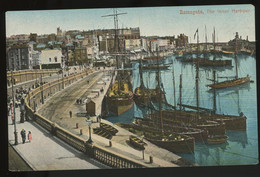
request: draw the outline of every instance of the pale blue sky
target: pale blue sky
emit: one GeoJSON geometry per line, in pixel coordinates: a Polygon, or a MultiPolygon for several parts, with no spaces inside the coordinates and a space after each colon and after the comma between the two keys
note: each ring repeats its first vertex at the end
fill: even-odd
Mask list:
{"type": "MultiPolygon", "coordinates": [[[[140,31],[142,36],[153,35],[157,35],[161,36],[170,35],[177,35],[183,33],[191,37],[191,42],[194,42],[193,36],[197,28],[199,28],[200,42],[205,41],[205,26],[206,24],[208,41],[212,41],[213,26],[215,27],[218,41],[220,42],[224,42],[234,38],[236,31],[245,39],[247,35],[250,41],[255,41],[255,13],[253,5],[222,5],[220,6],[185,6],[167,7],[133,8],[119,8],[117,9],[119,13],[124,12],[128,14],[119,16],[119,27],[140,27],[140,31]],[[194,15],[188,14],[180,14],[180,10],[201,10],[205,13],[202,15],[198,14],[194,15]],[[235,13],[232,12],[233,9],[238,10],[248,10],[244,13],[239,12],[235,13]],[[228,10],[228,12],[224,14],[218,13],[218,10],[228,10]],[[216,11],[212,14],[208,13],[208,9],[216,11]]],[[[8,36],[16,34],[27,34],[32,33],[43,34],[56,33],[57,27],[61,27],[62,30],[73,30],[108,29],[114,28],[113,17],[107,17],[103,18],[100,16],[111,14],[114,12],[110,7],[106,9],[90,9],[68,10],[55,10],[33,11],[10,11],[6,13],[6,35],[8,36]]]]}

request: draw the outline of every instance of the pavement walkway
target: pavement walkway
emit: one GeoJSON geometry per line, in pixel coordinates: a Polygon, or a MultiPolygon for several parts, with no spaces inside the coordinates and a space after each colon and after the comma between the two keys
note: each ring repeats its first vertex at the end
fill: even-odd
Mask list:
{"type": "Polygon", "coordinates": [[[8,116],[8,136],[9,142],[18,153],[27,163],[33,170],[59,170],[82,169],[91,169],[110,168],[95,160],[90,158],[83,153],[68,145],[56,137],[52,135],[36,123],[32,121],[25,121],[24,123],[20,123],[20,108],[15,108],[16,118],[16,125],[18,141],[18,145],[14,145],[15,140],[14,135],[14,125],[12,124],[11,115],[8,116]],[[22,129],[26,129],[26,135],[28,134],[28,130],[32,132],[32,141],[29,143],[27,139],[25,144],[22,143],[20,132],[22,129]]]}

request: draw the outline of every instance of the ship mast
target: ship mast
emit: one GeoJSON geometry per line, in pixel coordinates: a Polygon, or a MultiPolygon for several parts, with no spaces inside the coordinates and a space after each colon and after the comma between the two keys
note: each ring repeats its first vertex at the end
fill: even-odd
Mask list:
{"type": "MultiPolygon", "coordinates": [[[[118,15],[128,14],[126,13],[117,13],[117,9],[113,9],[114,14],[113,12],[113,14],[101,16],[102,17],[110,17],[110,16],[114,17],[114,26],[115,30],[114,43],[114,52],[116,55],[116,61],[117,69],[119,69],[118,52],[119,54],[119,45],[118,30],[118,15]]],[[[121,83],[120,82],[120,76],[118,73],[118,91],[119,93],[121,89],[120,88],[121,83]]]]}
{"type": "Polygon", "coordinates": [[[206,24],[205,26],[205,43],[204,56],[203,54],[204,58],[206,58],[207,46],[207,37],[206,24]]]}
{"type": "MultiPolygon", "coordinates": [[[[195,77],[196,83],[196,102],[197,104],[196,103],[197,109],[198,111],[199,109],[199,82],[198,84],[199,78],[199,59],[196,63],[196,79],[195,77]]],[[[199,47],[199,41],[198,28],[195,34],[195,36],[197,32],[197,59],[198,57],[198,53],[199,49],[198,45],[199,47]]]]}
{"type": "Polygon", "coordinates": [[[174,100],[174,106],[176,110],[176,99],[175,86],[175,82],[174,69],[174,65],[172,68],[173,84],[173,88],[174,100]]]}
{"type": "Polygon", "coordinates": [[[159,61],[158,48],[158,44],[157,46],[157,50],[156,48],[157,54],[157,83],[158,81],[157,85],[158,84],[157,88],[159,92],[159,113],[160,117],[161,131],[163,137],[164,135],[163,123],[162,112],[162,95],[160,87],[160,76],[159,61]]]}
{"type": "Polygon", "coordinates": [[[236,33],[235,40],[235,58],[236,70],[236,74],[235,78],[238,79],[238,67],[237,60],[238,46],[238,33],[236,33]]]}
{"type": "Polygon", "coordinates": [[[213,40],[214,54],[213,60],[217,59],[216,58],[216,50],[215,37],[215,26],[214,28],[213,37],[212,41],[213,40]]]}
{"type": "Polygon", "coordinates": [[[180,110],[182,110],[182,74],[180,74],[180,78],[179,91],[180,89],[179,93],[180,101],[179,106],[180,104],[180,110]]]}
{"type": "Polygon", "coordinates": [[[143,89],[144,87],[143,78],[142,65],[142,61],[141,60],[143,59],[140,59],[139,62],[139,68],[140,82],[140,88],[143,89]]]}
{"type": "MultiPolygon", "coordinates": [[[[213,100],[214,98],[213,103],[213,113],[216,114],[216,89],[214,86],[213,91],[213,100]]],[[[216,72],[214,69],[213,74],[213,83],[215,86],[216,82],[216,72]]]]}

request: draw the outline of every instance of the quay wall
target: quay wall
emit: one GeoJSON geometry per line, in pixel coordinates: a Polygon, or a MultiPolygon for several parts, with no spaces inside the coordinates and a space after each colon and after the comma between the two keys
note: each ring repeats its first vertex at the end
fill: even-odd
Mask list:
{"type": "MultiPolygon", "coordinates": [[[[41,70],[39,69],[35,69],[33,70],[25,70],[17,71],[13,72],[13,74],[14,84],[15,84],[28,81],[37,79],[41,77],[50,76],[53,74],[58,74],[56,73],[60,70],[56,69],[45,69],[41,70]]],[[[11,82],[12,76],[11,72],[8,72],[7,75],[7,86],[11,86],[11,82]]]]}
{"type": "Polygon", "coordinates": [[[30,91],[27,95],[25,99],[25,106],[26,114],[25,112],[26,119],[31,119],[37,123],[51,133],[70,145],[80,151],[85,153],[89,156],[101,162],[102,163],[114,168],[141,168],[148,167],[148,164],[143,163],[136,160],[108,150],[94,143],[90,143],[78,136],[61,127],[55,123],[49,120],[48,118],[44,117],[36,112],[37,108],[39,108],[41,104],[44,104],[44,100],[49,97],[50,97],[55,93],[63,89],[79,79],[84,77],[89,74],[94,72],[96,70],[92,69],[93,70],[84,71],[79,73],[73,74],[63,78],[56,80],[50,82],[42,85],[35,89],[30,91]]]}

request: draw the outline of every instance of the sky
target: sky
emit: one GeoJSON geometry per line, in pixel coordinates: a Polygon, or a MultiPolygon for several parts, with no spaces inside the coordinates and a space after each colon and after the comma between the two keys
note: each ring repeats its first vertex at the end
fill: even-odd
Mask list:
{"type": "MultiPolygon", "coordinates": [[[[216,40],[219,42],[226,42],[234,38],[236,31],[244,39],[248,36],[249,41],[255,41],[255,9],[253,5],[247,4],[249,5],[235,5],[201,6],[150,7],[128,8],[117,8],[118,13],[127,13],[127,14],[117,16],[119,20],[118,24],[119,28],[126,27],[139,27],[140,29],[141,36],[147,36],[156,35],[161,36],[174,35],[176,36],[182,33],[189,36],[189,42],[195,42],[194,35],[198,28],[200,42],[205,42],[205,33],[210,43],[212,40],[212,35],[214,27],[216,32],[216,40]],[[200,12],[195,14],[184,14],[188,11],[200,12]]],[[[106,15],[113,14],[113,9],[109,8],[104,9],[83,9],[61,10],[13,11],[6,12],[6,36],[9,36],[19,34],[31,34],[29,33],[45,34],[56,33],[57,27],[59,27],[63,30],[81,30],[106,29],[114,28],[114,24],[113,17],[100,17],[106,15]]]]}

